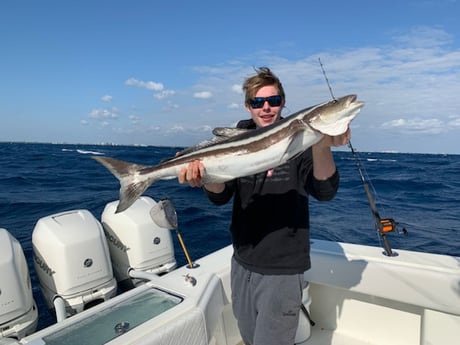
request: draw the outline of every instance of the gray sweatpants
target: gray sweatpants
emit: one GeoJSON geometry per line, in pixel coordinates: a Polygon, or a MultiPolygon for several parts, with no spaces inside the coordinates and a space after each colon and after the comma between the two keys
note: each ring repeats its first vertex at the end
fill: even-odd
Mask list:
{"type": "Polygon", "coordinates": [[[294,345],[295,337],[298,324],[300,307],[302,302],[302,290],[306,285],[303,274],[287,275],[264,275],[252,272],[243,267],[232,257],[231,274],[232,302],[234,314],[238,322],[238,326],[245,345],[294,345]]]}

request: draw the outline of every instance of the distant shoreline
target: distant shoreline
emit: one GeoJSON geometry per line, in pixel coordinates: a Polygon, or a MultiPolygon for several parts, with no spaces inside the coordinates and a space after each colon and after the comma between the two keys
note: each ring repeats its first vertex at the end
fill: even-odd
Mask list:
{"type": "MultiPolygon", "coordinates": [[[[182,149],[187,146],[174,146],[158,145],[136,144],[127,144],[105,143],[106,142],[98,143],[71,143],[61,142],[57,143],[53,142],[38,142],[16,141],[0,141],[0,144],[26,144],[49,145],[69,145],[76,146],[80,145],[89,146],[101,146],[124,147],[148,147],[171,148],[175,148],[182,149]]],[[[460,153],[434,153],[426,152],[428,153],[418,152],[405,152],[394,150],[370,151],[363,151],[355,150],[359,153],[363,153],[370,154],[368,153],[391,154],[406,154],[429,155],[460,155],[460,153]]],[[[333,148],[333,151],[340,152],[351,152],[345,148],[333,148]]]]}

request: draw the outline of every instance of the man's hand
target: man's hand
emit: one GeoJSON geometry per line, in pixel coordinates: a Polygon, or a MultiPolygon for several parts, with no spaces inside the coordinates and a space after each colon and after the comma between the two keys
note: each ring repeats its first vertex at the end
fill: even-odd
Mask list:
{"type": "Polygon", "coordinates": [[[340,135],[336,136],[331,136],[325,135],[317,144],[313,145],[312,149],[313,161],[313,174],[317,180],[325,180],[329,178],[336,170],[336,168],[331,149],[332,146],[340,146],[345,145],[349,142],[351,135],[349,127],[346,132],[340,135]]]}
{"type": "Polygon", "coordinates": [[[205,169],[203,164],[198,159],[189,163],[187,167],[181,170],[178,176],[178,180],[180,184],[188,183],[192,187],[202,187],[202,178],[205,173],[205,169]]]}
{"type": "Polygon", "coordinates": [[[349,127],[346,132],[340,135],[336,136],[332,136],[326,135],[316,144],[315,145],[319,148],[335,147],[345,145],[349,143],[351,136],[351,132],[349,127]]]}

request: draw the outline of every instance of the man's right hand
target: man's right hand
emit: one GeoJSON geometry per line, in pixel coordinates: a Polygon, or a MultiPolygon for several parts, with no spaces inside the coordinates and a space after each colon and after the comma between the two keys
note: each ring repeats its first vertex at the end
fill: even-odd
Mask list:
{"type": "Polygon", "coordinates": [[[203,187],[202,178],[205,173],[205,169],[203,164],[198,160],[190,162],[186,168],[181,169],[178,175],[178,180],[180,184],[188,183],[192,187],[203,187]]]}
{"type": "Polygon", "coordinates": [[[178,180],[180,184],[188,183],[192,187],[203,187],[207,190],[214,193],[222,193],[225,188],[225,183],[216,183],[203,185],[202,178],[205,174],[205,168],[201,161],[196,160],[189,163],[187,167],[182,169],[179,173],[178,180]]]}

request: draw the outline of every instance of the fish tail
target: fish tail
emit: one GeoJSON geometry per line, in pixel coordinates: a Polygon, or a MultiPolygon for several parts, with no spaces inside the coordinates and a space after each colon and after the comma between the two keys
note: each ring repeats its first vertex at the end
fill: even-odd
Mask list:
{"type": "Polygon", "coordinates": [[[131,206],[154,181],[153,179],[139,180],[135,180],[136,172],[146,167],[146,166],[141,165],[120,160],[108,157],[94,156],[92,158],[99,162],[109,170],[120,182],[119,202],[115,213],[119,213],[122,212],[131,206]]]}

